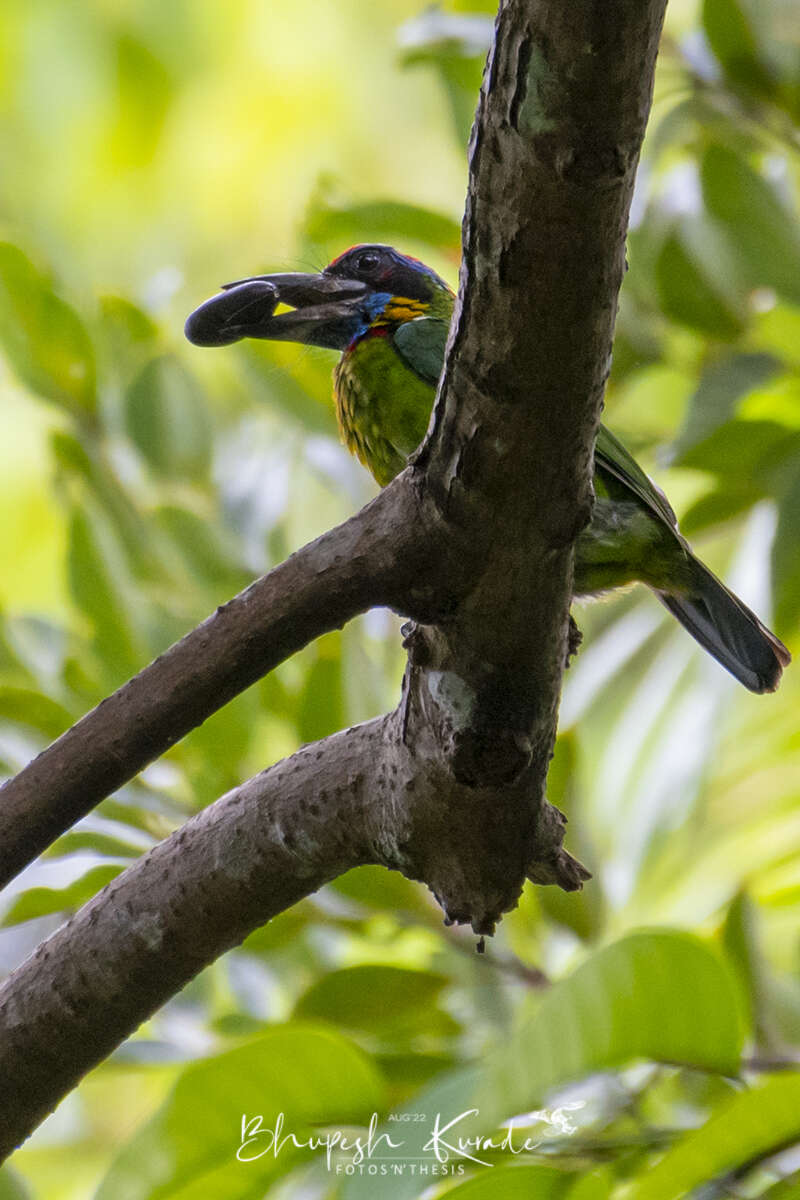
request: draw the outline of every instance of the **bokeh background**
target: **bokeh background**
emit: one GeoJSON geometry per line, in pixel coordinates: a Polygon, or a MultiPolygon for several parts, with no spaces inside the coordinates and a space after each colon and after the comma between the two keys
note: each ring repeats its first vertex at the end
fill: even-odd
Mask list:
{"type": "MultiPolygon", "coordinates": [[[[480,0],[426,9],[422,0],[234,0],[8,0],[0,9],[0,771],[12,775],[41,747],[249,580],[369,499],[375,485],[338,444],[330,396],[330,353],[256,343],[203,352],[182,341],[185,315],[225,281],[265,270],[316,269],[355,241],[391,241],[456,280],[468,137],[494,5],[480,0]]],[[[429,1080],[473,1060],[490,1074],[498,1045],[531,1057],[532,1032],[575,1050],[550,1079],[580,1081],[573,1133],[546,1127],[539,1154],[518,1164],[406,1188],[470,1187],[469,1196],[683,1196],[713,1177],[713,1196],[800,1195],[783,1177],[799,1166],[800,1096],[791,1066],[800,1045],[800,674],[791,668],[777,696],[751,697],[700,652],[641,588],[577,611],[586,640],[567,680],[550,797],[570,815],[568,845],[595,873],[580,896],[530,887],[481,958],[468,932],[448,930],[424,889],[376,868],[353,872],[278,919],[203,973],[72,1094],[0,1174],[0,1197],[269,1197],[325,1197],[348,1185],[300,1152],[245,1167],[235,1161],[242,1111],[292,1113],[295,1125],[356,1123],[416,1096],[429,1080]],[[675,1033],[674,1065],[618,1066],[590,1051],[597,1030],[608,1025],[617,1063],[648,1057],[645,1026],[675,1033]],[[648,1184],[651,1165],[702,1136],[692,1177],[671,1163],[648,1184]],[[556,1027],[577,967],[590,974],[567,1035],[556,1027]],[[639,954],[656,973],[643,997],[630,966],[639,954]],[[749,1093],[724,1065],[744,1045],[749,1093]],[[743,1101],[754,1096],[764,1120],[760,1142],[743,1101]]],[[[606,419],[669,494],[694,545],[798,654],[800,601],[800,17],[792,0],[677,0],[671,5],[635,202],[606,419]]],[[[58,842],[2,898],[0,969],[7,972],[78,905],[199,807],[299,745],[395,705],[403,662],[396,619],[375,612],[311,646],[218,714],[58,842]]],[[[374,1179],[366,1196],[399,1195],[396,1182],[374,1179]]]]}

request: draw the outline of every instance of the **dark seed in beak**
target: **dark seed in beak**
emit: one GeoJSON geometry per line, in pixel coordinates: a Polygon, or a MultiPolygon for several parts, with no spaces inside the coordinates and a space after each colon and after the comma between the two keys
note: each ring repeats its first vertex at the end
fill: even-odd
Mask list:
{"type": "Polygon", "coordinates": [[[208,300],[191,313],[185,324],[185,335],[190,342],[199,346],[223,346],[237,341],[247,334],[243,330],[268,321],[272,317],[279,302],[278,289],[271,283],[264,280],[249,280],[233,286],[208,300]]]}

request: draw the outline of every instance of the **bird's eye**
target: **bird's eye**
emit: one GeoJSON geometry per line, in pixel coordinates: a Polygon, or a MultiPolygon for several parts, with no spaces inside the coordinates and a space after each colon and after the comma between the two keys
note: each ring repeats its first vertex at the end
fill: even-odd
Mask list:
{"type": "Polygon", "coordinates": [[[365,252],[358,256],[355,264],[357,269],[361,272],[369,273],[375,270],[379,266],[380,260],[379,255],[374,252],[365,252]]]}

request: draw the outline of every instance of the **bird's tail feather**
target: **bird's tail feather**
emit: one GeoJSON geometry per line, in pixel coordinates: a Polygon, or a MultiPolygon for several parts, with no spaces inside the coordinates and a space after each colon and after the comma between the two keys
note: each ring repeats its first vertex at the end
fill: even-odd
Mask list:
{"type": "Polygon", "coordinates": [[[692,560],[692,584],[689,591],[677,594],[657,591],[659,599],[695,639],[746,688],[757,693],[771,692],[777,688],[784,668],[791,660],[791,655],[782,642],[764,626],[751,610],[729,590],[699,560],[692,560]]]}

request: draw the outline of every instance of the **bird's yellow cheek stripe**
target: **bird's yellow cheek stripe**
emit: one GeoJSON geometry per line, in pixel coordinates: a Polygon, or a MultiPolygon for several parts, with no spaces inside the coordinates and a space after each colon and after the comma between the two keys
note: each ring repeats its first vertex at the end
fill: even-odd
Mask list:
{"type": "Polygon", "coordinates": [[[373,324],[375,325],[388,323],[409,321],[423,315],[430,306],[425,302],[405,297],[393,297],[373,324]]]}

